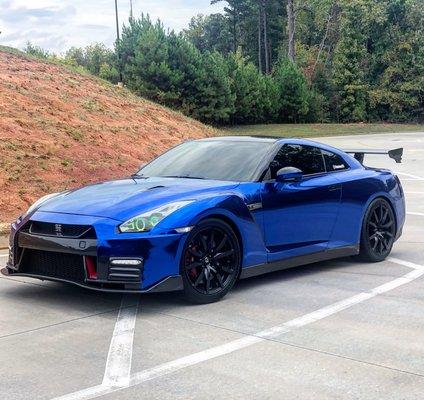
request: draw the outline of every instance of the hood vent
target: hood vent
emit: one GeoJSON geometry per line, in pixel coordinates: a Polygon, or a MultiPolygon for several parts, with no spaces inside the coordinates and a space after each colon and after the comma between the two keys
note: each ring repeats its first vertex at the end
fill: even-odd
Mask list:
{"type": "Polygon", "coordinates": [[[146,190],[152,190],[161,188],[165,188],[165,186],[159,185],[157,186],[155,186],[148,189],[146,190]]]}

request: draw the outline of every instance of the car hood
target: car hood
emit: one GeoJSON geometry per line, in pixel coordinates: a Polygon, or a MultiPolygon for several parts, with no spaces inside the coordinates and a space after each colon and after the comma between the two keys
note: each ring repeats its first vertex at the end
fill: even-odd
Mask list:
{"type": "Polygon", "coordinates": [[[233,189],[238,186],[238,183],[222,181],[179,178],[149,178],[145,179],[125,179],[105,182],[87,186],[69,192],[49,200],[40,207],[37,211],[61,213],[112,218],[120,221],[124,221],[136,215],[165,203],[185,199],[194,199],[203,197],[214,192],[221,192],[233,189]]]}

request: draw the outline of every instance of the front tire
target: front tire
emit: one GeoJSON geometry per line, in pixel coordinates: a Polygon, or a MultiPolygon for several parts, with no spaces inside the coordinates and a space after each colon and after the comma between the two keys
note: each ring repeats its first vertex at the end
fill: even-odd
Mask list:
{"type": "Polygon", "coordinates": [[[183,279],[185,298],[191,302],[199,304],[205,304],[215,302],[224,297],[233,286],[238,277],[241,266],[241,252],[239,243],[237,237],[231,227],[226,223],[217,219],[207,219],[200,222],[191,232],[184,247],[180,267],[180,271],[183,279]]]}
{"type": "Polygon", "coordinates": [[[359,256],[361,260],[369,262],[379,262],[385,260],[391,252],[395,239],[396,228],[395,215],[390,205],[386,199],[378,198],[371,203],[365,215],[362,227],[360,250],[359,256]]]}

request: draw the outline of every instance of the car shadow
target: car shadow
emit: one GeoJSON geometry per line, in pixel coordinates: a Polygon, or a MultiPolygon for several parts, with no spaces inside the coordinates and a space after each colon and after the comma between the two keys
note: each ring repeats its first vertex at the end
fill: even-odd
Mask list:
{"type": "MultiPolygon", "coordinates": [[[[38,305],[51,308],[66,309],[72,308],[74,312],[94,314],[105,314],[112,313],[119,309],[121,304],[122,294],[118,293],[97,292],[68,284],[52,282],[44,283],[38,283],[35,279],[34,283],[18,283],[2,288],[1,295],[10,299],[17,298],[21,302],[29,302],[34,308],[38,305]]],[[[230,293],[234,295],[241,294],[250,290],[271,284],[271,283],[288,281],[337,268],[349,268],[352,264],[352,258],[347,258],[321,262],[270,273],[238,281],[230,293]]],[[[125,294],[130,298],[129,305],[140,303],[140,307],[145,311],[154,312],[162,312],[169,308],[195,306],[186,302],[181,292],[171,292],[167,293],[137,294],[125,294]]]]}
{"type": "Polygon", "coordinates": [[[284,281],[291,280],[325,271],[329,271],[333,269],[348,268],[352,266],[353,261],[352,257],[346,257],[337,259],[318,262],[301,266],[294,267],[257,276],[241,280],[238,281],[233,289],[234,292],[250,290],[253,287],[270,284],[279,281],[284,281]]]}
{"type": "Polygon", "coordinates": [[[55,282],[39,282],[35,279],[33,283],[29,279],[25,282],[14,280],[4,279],[3,281],[10,282],[10,285],[6,284],[2,287],[1,294],[2,298],[8,298],[8,300],[15,298],[22,304],[27,302],[33,307],[39,306],[48,307],[53,307],[59,309],[67,309],[71,308],[76,312],[88,313],[95,312],[101,312],[107,310],[119,309],[122,296],[116,293],[102,293],[89,290],[68,284],[55,282]]]}

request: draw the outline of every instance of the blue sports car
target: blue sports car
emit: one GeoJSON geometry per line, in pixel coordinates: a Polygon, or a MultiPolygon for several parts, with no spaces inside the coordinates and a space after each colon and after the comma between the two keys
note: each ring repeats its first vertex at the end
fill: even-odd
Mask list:
{"type": "Polygon", "coordinates": [[[387,154],[397,162],[401,161],[403,150],[379,151],[355,150],[343,151],[309,140],[249,137],[219,137],[186,142],[170,150],[144,166],[132,177],[91,185],[76,190],[44,196],[12,224],[9,259],[3,274],[66,282],[97,290],[140,293],[182,290],[190,301],[204,303],[216,301],[226,295],[237,280],[282,269],[345,256],[357,256],[366,261],[377,262],[385,259],[402,232],[405,216],[404,194],[399,180],[390,170],[365,167],[363,161],[365,153],[387,154]]]}

